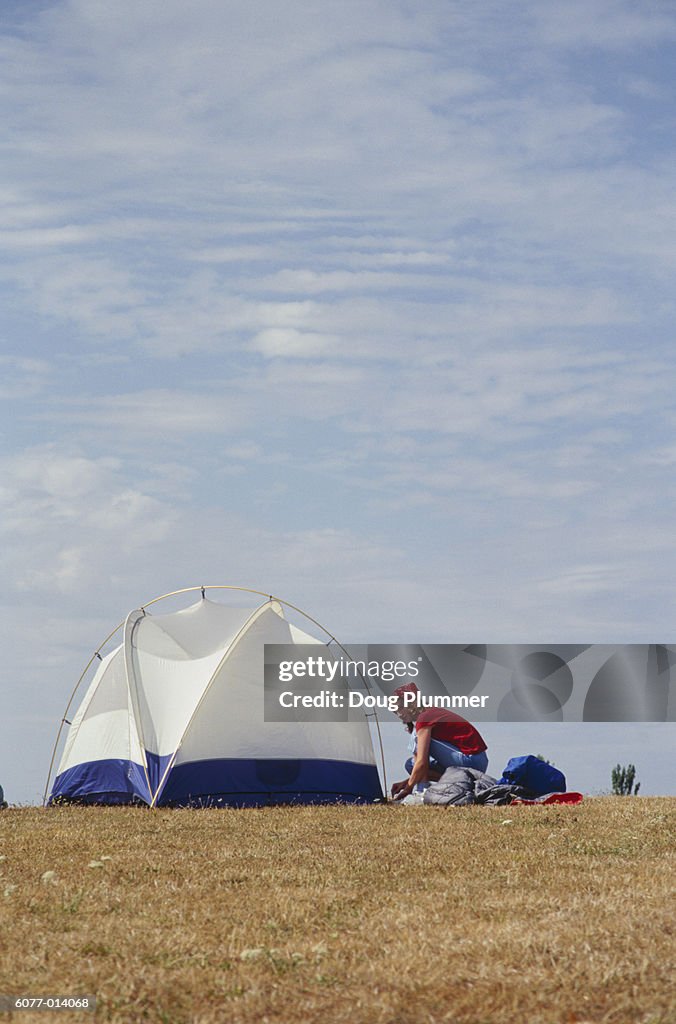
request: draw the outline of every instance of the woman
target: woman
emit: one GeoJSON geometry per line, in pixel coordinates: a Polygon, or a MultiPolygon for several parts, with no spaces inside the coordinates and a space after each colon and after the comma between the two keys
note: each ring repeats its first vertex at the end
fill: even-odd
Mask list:
{"type": "Polygon", "coordinates": [[[485,773],[488,766],[487,745],[473,725],[457,714],[445,709],[419,708],[416,701],[406,705],[404,695],[408,693],[418,694],[416,683],[407,683],[394,691],[398,704],[396,714],[412,733],[415,729],[415,756],[407,761],[405,766],[410,775],[407,780],[393,784],[391,792],[394,800],[400,800],[411,794],[415,788],[440,778],[445,769],[453,765],[475,769],[485,773]]]}

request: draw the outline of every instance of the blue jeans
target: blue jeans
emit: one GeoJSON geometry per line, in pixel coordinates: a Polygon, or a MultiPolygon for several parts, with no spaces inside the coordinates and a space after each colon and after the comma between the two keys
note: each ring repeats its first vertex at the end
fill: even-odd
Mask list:
{"type": "MultiPolygon", "coordinates": [[[[446,742],[432,739],[430,743],[430,752],[429,769],[442,773],[447,767],[456,766],[470,768],[486,773],[488,765],[488,758],[485,751],[473,755],[464,754],[456,747],[446,742]]],[[[409,773],[413,770],[414,758],[409,758],[404,766],[409,773]]]]}

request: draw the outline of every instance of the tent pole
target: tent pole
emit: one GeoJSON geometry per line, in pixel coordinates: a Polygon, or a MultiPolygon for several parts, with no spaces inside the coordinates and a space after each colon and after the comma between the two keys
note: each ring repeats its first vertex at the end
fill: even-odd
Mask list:
{"type": "Polygon", "coordinates": [[[66,721],[69,710],[77,692],[90,667],[96,658],[101,659],[100,651],[124,625],[124,621],[116,626],[99,646],[88,662],[78,680],[71,694],[63,714],[55,742],[53,748],[43,798],[43,808],[46,804],[50,781],[58,746],[63,728],[66,721]]]}

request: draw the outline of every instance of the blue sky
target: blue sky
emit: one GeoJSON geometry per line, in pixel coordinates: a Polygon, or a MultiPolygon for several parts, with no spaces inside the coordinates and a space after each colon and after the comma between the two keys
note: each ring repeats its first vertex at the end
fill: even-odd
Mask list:
{"type": "MultiPolygon", "coordinates": [[[[53,724],[92,649],[127,610],[159,593],[199,582],[236,583],[272,591],[306,608],[347,641],[448,642],[673,642],[675,406],[672,346],[676,250],[674,52],[676,14],[664,3],[591,0],[556,3],[357,2],[177,0],[22,2],[0,8],[0,202],[0,381],[3,718],[8,731],[0,755],[0,779],[12,800],[33,800],[45,773],[53,724]]],[[[660,730],[662,755],[673,747],[673,732],[660,730]]]]}

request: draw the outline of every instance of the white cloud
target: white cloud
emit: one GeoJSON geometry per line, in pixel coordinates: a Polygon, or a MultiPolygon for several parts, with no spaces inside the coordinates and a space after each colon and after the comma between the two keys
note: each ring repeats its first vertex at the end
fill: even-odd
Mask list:
{"type": "Polygon", "coordinates": [[[33,250],[45,248],[77,245],[84,241],[90,241],[92,237],[92,230],[72,225],[68,225],[61,227],[35,229],[31,230],[23,229],[10,231],[0,231],[0,247],[9,250],[33,250]]]}
{"type": "Polygon", "coordinates": [[[249,426],[253,412],[242,395],[230,393],[210,394],[200,390],[159,389],[132,391],[122,394],[101,396],[95,399],[75,398],[56,410],[56,415],[62,422],[87,425],[97,431],[132,437],[174,438],[206,433],[210,434],[237,433],[242,426],[249,426]]]}
{"type": "Polygon", "coordinates": [[[622,50],[643,45],[653,45],[676,38],[676,18],[664,5],[653,2],[636,5],[628,3],[618,3],[614,0],[595,0],[591,3],[580,0],[569,0],[565,7],[538,5],[534,8],[535,16],[545,43],[552,44],[558,47],[582,47],[596,49],[622,50]]]}
{"type": "Polygon", "coordinates": [[[252,341],[252,348],[270,358],[279,356],[292,357],[313,357],[330,354],[336,348],[336,338],[307,331],[299,331],[293,328],[269,328],[255,335],[252,341]]]}
{"type": "Polygon", "coordinates": [[[0,504],[2,508],[3,566],[9,590],[38,593],[71,593],[101,583],[107,578],[104,569],[136,557],[140,550],[163,542],[177,516],[171,505],[126,482],[120,461],[110,458],[91,459],[80,455],[60,452],[55,446],[45,445],[3,460],[0,504]]]}
{"type": "Polygon", "coordinates": [[[22,399],[35,398],[44,392],[52,374],[52,368],[48,360],[22,357],[18,355],[0,355],[0,399],[22,399]]]}
{"type": "Polygon", "coordinates": [[[622,566],[612,565],[583,565],[572,567],[555,578],[544,580],[540,583],[539,588],[543,593],[555,593],[564,594],[572,599],[577,597],[581,594],[604,592],[612,593],[623,583],[623,577],[622,566]]]}

